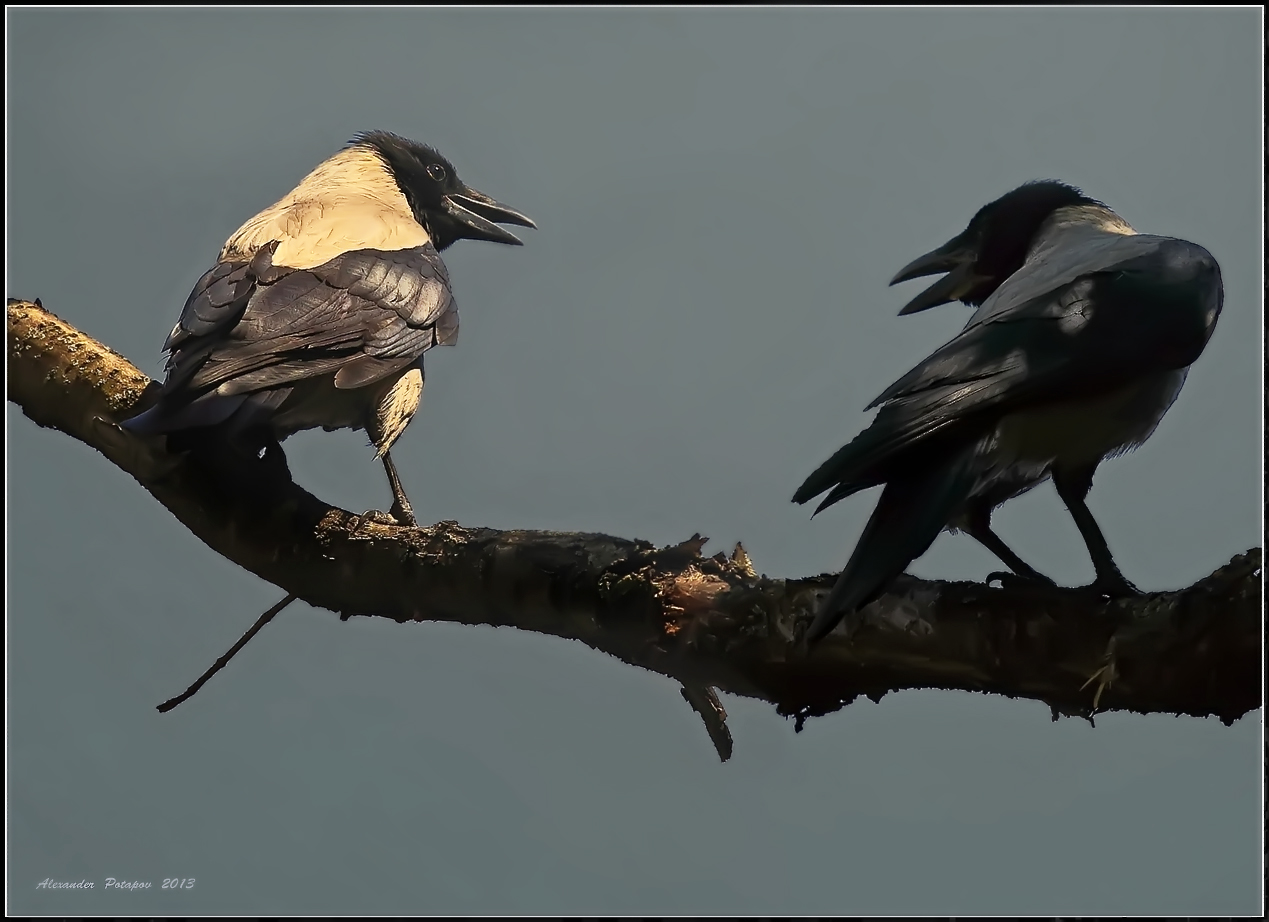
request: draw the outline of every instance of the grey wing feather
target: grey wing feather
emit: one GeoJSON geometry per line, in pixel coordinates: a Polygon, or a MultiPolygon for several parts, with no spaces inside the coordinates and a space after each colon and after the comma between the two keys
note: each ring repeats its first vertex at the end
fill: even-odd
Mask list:
{"type": "Polygon", "coordinates": [[[259,249],[251,262],[230,261],[217,263],[196,283],[182,311],[180,318],[163,345],[163,351],[170,355],[193,339],[206,336],[230,327],[240,319],[260,276],[269,269],[276,242],[259,249]]]}
{"type": "MultiPolygon", "coordinates": [[[[182,364],[185,352],[201,365],[189,383],[198,390],[225,387],[227,393],[280,385],[352,365],[357,368],[342,380],[369,383],[415,360],[435,343],[437,321],[456,312],[445,269],[434,249],[430,246],[402,251],[363,250],[346,253],[315,269],[299,270],[271,267],[258,275],[248,270],[245,276],[253,281],[239,310],[220,308],[220,325],[205,336],[219,334],[213,343],[195,345],[194,323],[181,325],[188,333],[172,356],[176,368],[182,364]],[[238,319],[230,326],[227,321],[236,313],[238,319]]],[[[195,298],[194,311],[199,323],[208,323],[197,311],[204,303],[217,307],[212,291],[240,275],[239,269],[210,285],[206,295],[195,298]]]]}
{"type": "Polygon", "coordinates": [[[273,243],[248,262],[228,262],[215,265],[195,286],[167,343],[167,376],[156,407],[136,419],[135,429],[160,432],[165,425],[203,425],[193,420],[214,417],[221,411],[207,406],[207,400],[286,387],[307,378],[334,373],[338,388],[363,387],[418,361],[431,346],[456,340],[457,313],[444,264],[432,245],[397,251],[359,250],[343,254],[316,268],[300,269],[272,265],[273,243]],[[197,402],[202,408],[187,418],[180,410],[197,402]]]}

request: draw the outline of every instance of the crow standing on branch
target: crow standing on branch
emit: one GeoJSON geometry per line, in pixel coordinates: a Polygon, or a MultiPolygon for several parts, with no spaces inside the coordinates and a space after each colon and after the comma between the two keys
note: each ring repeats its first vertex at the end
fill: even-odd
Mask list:
{"type": "Polygon", "coordinates": [[[316,428],[365,430],[384,465],[394,496],[392,515],[404,525],[415,521],[389,451],[417,411],[423,387],[423,354],[433,346],[454,344],[459,323],[448,275],[438,253],[462,237],[520,245],[521,241],[499,223],[534,227],[530,218],[461,183],[452,164],[433,149],[382,130],[359,134],[348,146],[313,169],[288,195],[248,221],[227,240],[214,267],[199,280],[165,343],[166,376],[156,404],[122,425],[139,435],[169,434],[169,447],[228,446],[241,464],[263,459],[286,465],[279,443],[296,431],[316,428]]]}
{"type": "Polygon", "coordinates": [[[885,484],[880,499],[842,573],[807,632],[808,646],[816,643],[845,618],[850,633],[866,606],[947,528],[968,532],[1010,567],[1009,578],[1053,584],[1011,551],[989,526],[994,508],[1051,477],[1085,541],[1097,574],[1090,589],[1111,597],[1135,594],[1138,590],[1122,575],[1085,501],[1099,462],[1143,444],[1176,398],[1190,366],[1204,350],[1222,308],[1223,291],[1219,266],[1205,248],[1180,239],[1140,234],[1107,206],[1060,182],[1029,182],[982,208],[959,236],[903,268],[890,284],[945,272],[945,276],[902,308],[905,315],[957,299],[978,308],[963,331],[868,404],[881,409],[873,423],[810,475],[793,497],[798,504],[828,492],[816,512],[864,489],[885,484]]]}

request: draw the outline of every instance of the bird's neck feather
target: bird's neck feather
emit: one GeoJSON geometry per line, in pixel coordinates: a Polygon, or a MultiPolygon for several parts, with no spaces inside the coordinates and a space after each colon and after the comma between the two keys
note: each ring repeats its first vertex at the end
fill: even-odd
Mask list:
{"type": "Polygon", "coordinates": [[[220,254],[221,261],[249,259],[259,248],[273,241],[280,242],[273,256],[274,264],[297,268],[313,268],[348,250],[367,249],[397,250],[425,245],[430,241],[426,230],[416,221],[407,200],[379,155],[368,147],[354,146],[341,151],[317,166],[287,195],[243,224],[227,241],[220,254]]]}

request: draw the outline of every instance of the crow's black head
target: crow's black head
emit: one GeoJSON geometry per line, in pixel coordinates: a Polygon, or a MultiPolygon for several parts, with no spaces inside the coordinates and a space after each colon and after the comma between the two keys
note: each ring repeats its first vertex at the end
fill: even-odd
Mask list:
{"type": "Polygon", "coordinates": [[[955,300],[976,306],[986,300],[1006,279],[1023,265],[1027,252],[1044,222],[1058,209],[1076,205],[1103,205],[1072,186],[1053,180],[1027,182],[980,209],[963,232],[942,246],[909,263],[891,281],[891,285],[915,278],[942,273],[946,275],[911,301],[900,311],[901,315],[914,313],[955,300]]]}
{"type": "Polygon", "coordinates": [[[497,224],[511,224],[528,227],[537,226],[528,217],[465,185],[459,178],[452,164],[435,149],[385,131],[369,131],[357,135],[351,143],[371,148],[380,155],[408,202],[416,219],[427,231],[437,249],[443,249],[459,239],[479,239],[520,246],[521,240],[497,224]]]}

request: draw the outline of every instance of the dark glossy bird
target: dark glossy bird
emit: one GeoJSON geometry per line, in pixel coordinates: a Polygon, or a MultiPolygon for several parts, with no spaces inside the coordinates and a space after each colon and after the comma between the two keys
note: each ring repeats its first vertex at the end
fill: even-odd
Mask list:
{"type": "Polygon", "coordinates": [[[227,240],[214,266],[197,282],[165,344],[166,377],[155,405],[121,425],[138,434],[189,435],[230,445],[243,457],[282,456],[278,443],[297,431],[314,428],[364,430],[383,462],[394,496],[392,515],[411,525],[414,517],[389,451],[417,411],[423,387],[423,356],[431,347],[455,343],[459,321],[447,271],[437,252],[464,238],[517,245],[522,242],[498,224],[535,226],[528,217],[463,184],[452,164],[432,148],[384,131],[369,131],[312,170],[289,194],[245,223],[227,240]]]}
{"type": "Polygon", "coordinates": [[[1017,579],[1053,584],[1011,551],[989,526],[993,509],[1051,477],[1083,537],[1097,574],[1089,589],[1114,598],[1138,592],[1121,573],[1085,500],[1100,461],[1137,447],[1150,436],[1179,393],[1189,367],[1204,350],[1223,306],[1220,266],[1205,248],[1181,239],[1140,234],[1104,204],[1067,185],[1046,181],[1026,184],[980,210],[963,233],[902,269],[893,282],[939,273],[948,274],[902,309],[905,315],[956,299],[978,307],[963,331],[884,391],[867,409],[881,407],[873,423],[810,475],[793,497],[800,504],[828,492],[817,512],[861,490],[884,484],[879,501],[843,571],[807,632],[808,645],[819,641],[845,618],[848,635],[858,625],[859,613],[946,529],[968,532],[1003,561],[1017,579]]]}

